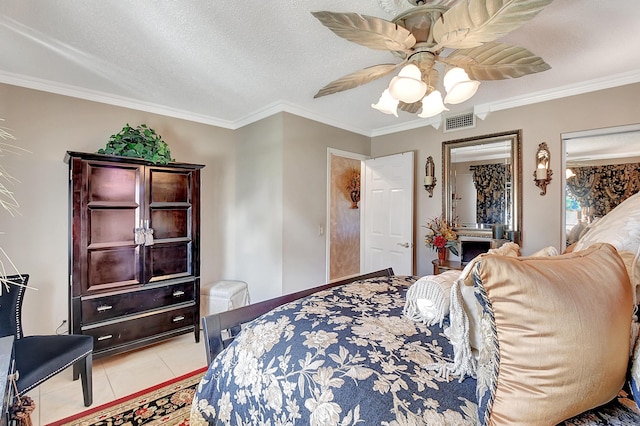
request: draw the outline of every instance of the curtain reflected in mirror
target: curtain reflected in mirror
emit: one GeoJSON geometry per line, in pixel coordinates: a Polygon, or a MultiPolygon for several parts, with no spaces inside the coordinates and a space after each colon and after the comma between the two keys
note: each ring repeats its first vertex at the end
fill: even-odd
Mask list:
{"type": "Polygon", "coordinates": [[[520,130],[443,142],[443,213],[446,220],[452,223],[459,235],[492,238],[492,229],[499,224],[509,237],[519,241],[521,217],[521,175],[520,130]]]}
{"type": "Polygon", "coordinates": [[[586,232],[588,225],[596,221],[632,195],[640,191],[640,125],[634,125],[572,133],[563,135],[565,158],[565,201],[564,206],[565,240],[567,246],[574,243],[586,232]]]}
{"type": "Polygon", "coordinates": [[[484,224],[504,224],[511,223],[510,201],[511,197],[510,185],[511,181],[511,164],[508,158],[504,158],[505,163],[491,164],[470,165],[469,168],[472,174],[472,179],[476,192],[476,208],[475,223],[484,224]]]}

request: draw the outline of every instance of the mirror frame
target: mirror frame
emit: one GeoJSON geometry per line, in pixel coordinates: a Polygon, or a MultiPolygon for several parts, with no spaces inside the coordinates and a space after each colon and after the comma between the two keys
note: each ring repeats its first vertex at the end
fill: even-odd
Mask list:
{"type": "MultiPolygon", "coordinates": [[[[451,149],[459,147],[465,147],[493,142],[506,139],[511,141],[512,187],[512,207],[513,227],[508,227],[506,231],[513,231],[514,241],[521,245],[522,231],[522,129],[503,132],[442,142],[442,162],[443,184],[442,192],[443,200],[443,216],[449,224],[452,220],[452,198],[449,171],[451,167],[451,149]]],[[[453,226],[458,236],[492,238],[492,228],[463,227],[453,226]]]]}

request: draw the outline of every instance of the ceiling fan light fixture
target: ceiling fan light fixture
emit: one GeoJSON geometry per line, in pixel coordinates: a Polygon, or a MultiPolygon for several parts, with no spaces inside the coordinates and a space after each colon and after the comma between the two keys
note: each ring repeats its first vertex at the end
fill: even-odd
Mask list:
{"type": "Polygon", "coordinates": [[[421,72],[420,70],[414,63],[404,66],[398,74],[399,77],[406,77],[411,78],[417,80],[421,80],[421,72]]]}
{"type": "Polygon", "coordinates": [[[418,115],[418,117],[425,118],[436,116],[444,111],[448,111],[448,108],[445,107],[440,91],[434,90],[428,95],[423,98],[422,103],[422,111],[418,115]]]}
{"type": "Polygon", "coordinates": [[[381,96],[380,96],[379,100],[377,104],[371,104],[371,107],[380,111],[386,114],[391,114],[398,117],[397,112],[397,106],[399,102],[397,99],[393,98],[389,92],[389,89],[385,89],[381,96]]]}
{"type": "Polygon", "coordinates": [[[465,70],[458,67],[456,67],[451,69],[445,74],[443,83],[447,92],[444,102],[451,104],[459,104],[471,98],[476,92],[480,83],[479,81],[471,80],[465,70]]]}
{"type": "MultiPolygon", "coordinates": [[[[545,61],[525,48],[495,41],[534,18],[552,0],[502,0],[498,1],[474,0],[379,0],[383,9],[397,15],[391,20],[353,13],[317,11],[311,13],[326,27],[344,39],[372,49],[389,51],[404,61],[399,64],[385,63],[371,66],[349,74],[331,82],[318,91],[315,98],[347,90],[386,76],[403,66],[398,75],[392,79],[388,87],[390,94],[399,102],[396,108],[412,114],[422,111],[423,116],[432,112],[429,106],[425,108],[419,103],[438,83],[440,72],[434,67],[439,64],[448,70],[443,81],[447,94],[443,103],[455,104],[464,102],[473,96],[478,88],[480,82],[471,80],[470,76],[485,80],[495,80],[518,77],[547,70],[551,68],[545,61]],[[448,48],[446,57],[439,55],[448,48]],[[399,5],[407,2],[414,7],[399,5]]],[[[375,107],[388,113],[396,111],[380,102],[375,107]]]]}
{"type": "Polygon", "coordinates": [[[451,104],[458,104],[463,102],[471,98],[476,92],[480,83],[479,81],[470,80],[465,82],[460,82],[455,85],[451,89],[447,94],[445,98],[445,102],[451,104]]]}
{"type": "Polygon", "coordinates": [[[465,81],[471,81],[468,75],[464,69],[459,67],[453,67],[448,70],[445,75],[443,81],[444,86],[446,91],[449,92],[457,83],[465,81]]]}
{"type": "Polygon", "coordinates": [[[413,103],[418,101],[424,97],[428,88],[426,83],[421,80],[421,71],[415,64],[410,64],[404,67],[403,67],[399,74],[391,80],[388,90],[392,97],[400,101],[407,103],[413,103]]]}

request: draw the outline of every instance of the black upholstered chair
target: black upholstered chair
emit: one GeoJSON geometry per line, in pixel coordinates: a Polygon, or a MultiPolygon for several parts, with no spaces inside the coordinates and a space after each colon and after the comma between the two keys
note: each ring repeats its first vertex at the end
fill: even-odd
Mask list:
{"type": "MultiPolygon", "coordinates": [[[[78,363],[79,374],[74,371],[74,380],[81,378],[83,391],[84,405],[89,407],[92,403],[92,367],[93,337],[84,335],[48,335],[24,336],[22,326],[22,304],[26,287],[10,284],[3,288],[0,297],[0,337],[14,335],[14,349],[16,369],[18,373],[17,388],[20,395],[24,394],[73,364],[78,363]]],[[[7,281],[26,285],[29,277],[25,274],[19,276],[6,276],[7,281]]]]}

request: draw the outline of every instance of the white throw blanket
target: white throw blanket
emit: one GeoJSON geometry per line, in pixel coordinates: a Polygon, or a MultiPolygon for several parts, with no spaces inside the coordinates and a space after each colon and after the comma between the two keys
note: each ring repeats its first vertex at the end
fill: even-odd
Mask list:
{"type": "MultiPolygon", "coordinates": [[[[481,342],[478,306],[474,299],[473,291],[473,270],[480,259],[484,256],[492,254],[515,257],[519,256],[519,244],[509,242],[496,249],[490,249],[487,253],[479,255],[466,265],[456,281],[451,285],[449,314],[450,320],[450,326],[444,330],[454,350],[454,362],[443,365],[439,364],[425,365],[427,369],[436,370],[441,377],[446,378],[451,376],[456,377],[461,381],[467,376],[476,377],[477,365],[477,359],[473,352],[472,344],[478,352],[481,342]],[[463,290],[467,292],[467,301],[463,296],[463,290]]],[[[553,250],[547,250],[546,255],[554,254],[553,250]]]]}
{"type": "Polygon", "coordinates": [[[442,364],[427,364],[425,368],[431,370],[435,370],[439,376],[446,379],[451,376],[458,377],[459,383],[467,376],[476,377],[477,365],[476,359],[473,355],[470,344],[469,325],[469,319],[463,305],[463,299],[460,286],[464,286],[464,281],[461,279],[455,281],[451,288],[450,309],[450,327],[447,327],[444,331],[454,350],[454,359],[452,363],[442,364]]]}
{"type": "Polygon", "coordinates": [[[461,271],[453,270],[449,270],[437,275],[432,275],[421,277],[408,289],[403,313],[408,318],[414,321],[423,323],[429,326],[436,324],[442,325],[444,319],[449,312],[451,288],[454,282],[460,276],[461,271]]]}

